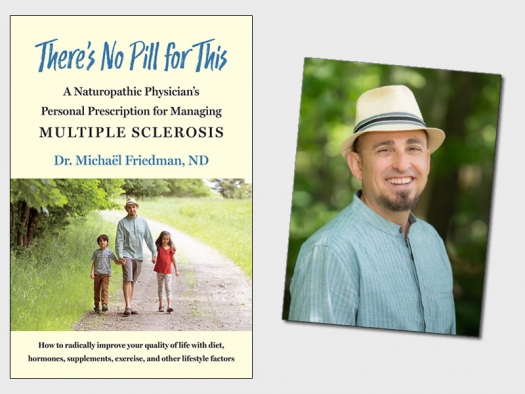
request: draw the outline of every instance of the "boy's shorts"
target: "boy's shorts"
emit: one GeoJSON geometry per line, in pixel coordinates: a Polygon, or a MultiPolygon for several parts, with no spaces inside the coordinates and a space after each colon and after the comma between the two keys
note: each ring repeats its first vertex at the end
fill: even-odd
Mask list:
{"type": "Polygon", "coordinates": [[[123,277],[123,281],[128,281],[135,282],[138,278],[140,274],[141,270],[142,260],[136,260],[126,257],[125,256],[126,261],[126,265],[122,265],[123,277]]]}

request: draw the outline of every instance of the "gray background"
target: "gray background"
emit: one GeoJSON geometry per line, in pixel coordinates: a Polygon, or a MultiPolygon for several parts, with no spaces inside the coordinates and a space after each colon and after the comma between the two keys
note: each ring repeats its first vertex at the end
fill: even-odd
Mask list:
{"type": "MultiPolygon", "coordinates": [[[[1,25],[2,35],[2,154],[0,164],[4,175],[2,205],[7,208],[9,167],[9,14],[150,14],[154,15],[253,14],[254,73],[254,172],[254,318],[254,378],[250,380],[111,380],[103,382],[72,380],[9,380],[9,300],[8,239],[1,244],[4,253],[2,341],[2,381],[9,392],[24,392],[31,388],[46,391],[66,389],[81,393],[97,390],[191,390],[195,392],[297,392],[341,391],[361,393],[524,392],[525,264],[523,254],[525,213],[522,207],[525,133],[523,124],[525,81],[524,69],[525,12],[519,2],[425,1],[263,1],[91,1],[87,2],[55,1],[2,3],[1,25]],[[303,57],[311,57],[503,74],[503,87],[497,143],[496,168],[482,326],[480,339],[415,334],[287,322],[281,320],[288,233],[300,99],[303,57]]],[[[1,211],[4,225],[8,224],[7,209],[1,211]]]]}

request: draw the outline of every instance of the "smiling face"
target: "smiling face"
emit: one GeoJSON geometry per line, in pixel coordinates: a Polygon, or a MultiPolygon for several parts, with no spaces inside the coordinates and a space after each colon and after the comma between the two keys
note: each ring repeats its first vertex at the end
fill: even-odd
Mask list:
{"type": "Polygon", "coordinates": [[[136,217],[137,215],[137,209],[138,209],[137,205],[133,204],[129,204],[125,206],[125,208],[127,212],[130,217],[136,217]]]}
{"type": "Polygon", "coordinates": [[[103,239],[99,239],[98,243],[100,247],[101,250],[105,250],[107,248],[108,242],[108,241],[103,239]]]}
{"type": "Polygon", "coordinates": [[[105,250],[107,248],[109,241],[109,239],[106,234],[102,234],[97,237],[97,242],[100,247],[101,250],[105,250]]]}
{"type": "Polygon", "coordinates": [[[347,161],[354,176],[362,182],[362,201],[383,217],[389,219],[393,212],[407,212],[413,209],[417,203],[419,196],[426,186],[428,174],[430,169],[430,151],[427,146],[427,137],[425,132],[421,130],[413,131],[387,132],[370,132],[359,137],[359,153],[350,152],[347,157],[347,161]]]}

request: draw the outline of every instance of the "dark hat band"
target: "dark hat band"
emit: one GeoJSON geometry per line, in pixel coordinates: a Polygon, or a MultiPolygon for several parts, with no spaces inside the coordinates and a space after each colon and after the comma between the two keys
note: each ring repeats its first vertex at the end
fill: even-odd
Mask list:
{"type": "Polygon", "coordinates": [[[427,128],[427,127],[423,120],[413,114],[401,112],[392,112],[378,115],[365,119],[355,126],[354,130],[354,134],[360,132],[377,125],[384,124],[392,124],[401,123],[403,124],[410,123],[427,128]]]}

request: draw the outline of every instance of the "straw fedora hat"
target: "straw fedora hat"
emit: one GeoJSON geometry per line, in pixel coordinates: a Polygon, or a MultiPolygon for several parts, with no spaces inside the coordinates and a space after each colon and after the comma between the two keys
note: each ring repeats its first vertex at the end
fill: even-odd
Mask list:
{"type": "Polygon", "coordinates": [[[129,198],[129,200],[128,198],[125,205],[124,206],[125,209],[128,205],[136,205],[138,209],[139,205],[135,200],[134,198],[129,198]]]}
{"type": "Polygon", "coordinates": [[[427,127],[424,121],[414,95],[410,89],[402,85],[386,86],[370,90],[364,93],[358,98],[356,106],[356,114],[355,127],[352,135],[343,142],[341,149],[341,153],[345,159],[352,148],[355,140],[360,136],[366,133],[373,132],[405,131],[412,130],[426,130],[428,137],[428,146],[432,154],[441,145],[445,137],[445,133],[441,130],[436,128],[427,127]]]}

